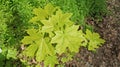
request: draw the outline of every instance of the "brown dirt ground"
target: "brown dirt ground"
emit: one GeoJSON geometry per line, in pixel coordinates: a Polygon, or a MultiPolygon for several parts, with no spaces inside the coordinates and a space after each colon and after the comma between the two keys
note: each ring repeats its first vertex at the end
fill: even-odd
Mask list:
{"type": "Polygon", "coordinates": [[[106,16],[101,23],[96,24],[95,27],[96,25],[96,30],[102,37],[102,38],[106,40],[106,43],[98,49],[97,48],[97,52],[95,53],[92,52],[87,50],[86,48],[81,48],[79,53],[78,53],[73,61],[67,63],[69,64],[66,64],[66,67],[120,67],[120,0],[107,0],[108,7],[108,11],[109,10],[112,12],[111,15],[106,16]]]}

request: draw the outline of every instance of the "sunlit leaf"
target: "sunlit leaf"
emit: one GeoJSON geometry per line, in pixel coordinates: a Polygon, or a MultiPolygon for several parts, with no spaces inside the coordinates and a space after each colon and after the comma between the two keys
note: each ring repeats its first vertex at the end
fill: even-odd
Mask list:
{"type": "Polygon", "coordinates": [[[61,54],[65,52],[67,47],[68,47],[71,52],[78,52],[79,51],[79,47],[80,47],[82,41],[84,41],[82,38],[84,37],[80,35],[84,35],[82,33],[78,31],[78,27],[80,26],[72,26],[70,27],[65,29],[65,31],[57,31],[55,32],[56,36],[52,38],[52,42],[51,40],[52,43],[57,43],[56,48],[57,53],[61,54]],[[74,45],[74,46],[73,47],[73,45],[74,45]]]}
{"type": "Polygon", "coordinates": [[[45,67],[49,66],[50,67],[55,67],[55,64],[58,64],[58,61],[57,56],[47,56],[45,59],[44,64],[45,62],[45,67]]]}
{"type": "Polygon", "coordinates": [[[102,45],[100,44],[102,44],[106,41],[102,39],[101,39],[99,34],[97,33],[92,33],[91,31],[87,30],[86,31],[86,35],[85,36],[88,40],[89,41],[88,46],[88,50],[96,51],[94,50],[100,46],[102,45]]]}

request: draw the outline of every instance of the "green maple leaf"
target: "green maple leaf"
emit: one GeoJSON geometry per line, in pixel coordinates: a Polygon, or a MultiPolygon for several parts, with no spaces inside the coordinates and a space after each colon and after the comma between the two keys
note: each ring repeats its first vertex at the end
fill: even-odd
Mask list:
{"type": "Polygon", "coordinates": [[[64,25],[69,26],[70,26],[74,23],[71,21],[70,22],[70,17],[73,15],[70,13],[65,13],[64,15],[60,9],[58,11],[57,10],[55,15],[52,15],[51,19],[50,17],[49,20],[44,20],[40,21],[45,25],[42,27],[42,30],[45,32],[49,32],[57,30],[59,30],[59,29],[64,27],[64,25]]]}
{"type": "Polygon", "coordinates": [[[86,35],[85,36],[89,42],[88,43],[88,50],[96,51],[94,50],[99,47],[99,46],[105,42],[105,40],[101,39],[99,34],[97,33],[93,33],[87,29],[86,31],[86,35]]]}
{"type": "Polygon", "coordinates": [[[53,5],[49,3],[49,4],[46,5],[44,9],[42,8],[36,8],[33,10],[33,14],[37,15],[31,19],[30,22],[35,23],[36,23],[36,21],[46,20],[44,19],[49,18],[49,16],[53,15],[53,14],[56,10],[57,8],[58,10],[58,7],[54,7],[53,5]]]}
{"type": "Polygon", "coordinates": [[[33,58],[38,48],[38,45],[36,44],[31,44],[33,45],[29,45],[25,50],[26,51],[23,51],[24,56],[25,55],[33,58]]]}
{"type": "Polygon", "coordinates": [[[54,52],[54,48],[53,47],[49,42],[47,36],[45,39],[42,33],[38,30],[34,29],[28,29],[27,32],[29,35],[30,36],[25,36],[23,40],[22,41],[23,44],[30,44],[25,50],[23,53],[24,54],[27,56],[33,57],[36,56],[37,61],[41,61],[44,60],[45,56],[49,54],[50,55],[54,55],[55,53],[54,52]]]}
{"type": "Polygon", "coordinates": [[[30,57],[34,57],[34,55],[37,50],[39,45],[35,43],[38,41],[39,41],[42,36],[40,32],[38,30],[34,29],[28,29],[27,32],[29,35],[30,36],[25,36],[22,40],[21,42],[26,45],[26,44],[30,44],[25,50],[24,52],[23,50],[23,54],[25,54],[25,55],[30,57]]]}
{"type": "Polygon", "coordinates": [[[81,35],[83,35],[82,31],[77,31],[79,26],[77,26],[73,25],[73,26],[66,28],[65,31],[56,31],[55,34],[56,34],[55,37],[53,37],[51,42],[53,43],[57,43],[56,48],[56,52],[59,54],[61,54],[65,52],[67,47],[68,47],[71,52],[78,52],[79,51],[79,47],[80,47],[82,41],[83,41],[85,40],[81,38],[85,38],[81,35]],[[73,47],[73,45],[74,45],[74,46],[73,47]]]}
{"type": "Polygon", "coordinates": [[[45,62],[45,67],[49,66],[50,67],[55,67],[55,64],[58,64],[58,61],[57,56],[47,56],[45,59],[44,64],[45,62]]]}
{"type": "Polygon", "coordinates": [[[36,41],[39,40],[42,36],[41,37],[41,32],[37,31],[39,30],[33,29],[28,29],[27,32],[29,35],[30,36],[25,36],[24,39],[23,38],[21,42],[24,44],[33,44],[35,40],[36,41]]]}
{"type": "Polygon", "coordinates": [[[52,19],[48,20],[45,20],[41,21],[44,25],[42,28],[43,33],[44,32],[48,32],[48,33],[54,30],[55,28],[55,23],[50,20],[52,19]]]}
{"type": "Polygon", "coordinates": [[[56,15],[55,15],[51,18],[53,19],[57,22],[59,27],[63,27],[64,25],[68,25],[69,26],[73,25],[73,23],[70,19],[72,15],[72,13],[61,13],[63,12],[59,9],[60,10],[56,11],[56,15]]]}
{"type": "Polygon", "coordinates": [[[42,38],[41,41],[38,42],[39,46],[38,50],[36,54],[36,60],[42,62],[40,61],[44,60],[47,55],[55,55],[54,49],[52,45],[47,42],[46,41],[46,40],[42,38]]]}
{"type": "Polygon", "coordinates": [[[44,7],[44,9],[45,11],[48,16],[54,15],[53,14],[57,9],[59,9],[59,7],[55,7],[50,3],[48,4],[44,7]]]}

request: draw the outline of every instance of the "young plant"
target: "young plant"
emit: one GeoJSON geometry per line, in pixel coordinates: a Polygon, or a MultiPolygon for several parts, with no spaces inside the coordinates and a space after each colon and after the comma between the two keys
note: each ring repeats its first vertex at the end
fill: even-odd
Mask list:
{"type": "MultiPolygon", "coordinates": [[[[40,66],[39,62],[44,63],[44,65],[45,67],[50,66],[48,67],[53,67],[57,64],[63,63],[68,61],[72,59],[75,53],[77,53],[79,50],[80,46],[83,46],[88,48],[88,50],[93,50],[93,51],[106,41],[102,40],[104,39],[101,39],[98,33],[92,33],[91,31],[87,30],[86,33],[83,33],[82,30],[78,30],[79,26],[80,25],[74,25],[74,21],[73,23],[70,19],[72,15],[72,13],[63,13],[61,9],[59,7],[55,7],[51,4],[49,3],[43,8],[35,8],[32,13],[36,15],[29,21],[35,25],[36,26],[31,27],[30,29],[26,30],[28,35],[29,36],[24,36],[24,37],[21,42],[26,46],[26,48],[22,53],[24,56],[29,57],[29,60],[32,59],[36,60],[36,67],[38,67],[40,66]],[[94,39],[93,37],[94,35],[94,39]]],[[[26,61],[22,59],[21,59],[21,61],[26,61]]],[[[28,62],[27,60],[26,62],[28,62]]]]}

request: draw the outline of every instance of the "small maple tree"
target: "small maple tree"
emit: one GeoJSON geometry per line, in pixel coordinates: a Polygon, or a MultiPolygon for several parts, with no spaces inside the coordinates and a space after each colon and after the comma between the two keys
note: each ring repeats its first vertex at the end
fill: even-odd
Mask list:
{"type": "Polygon", "coordinates": [[[87,30],[86,29],[86,33],[83,33],[82,30],[78,30],[79,26],[80,25],[74,25],[74,21],[73,23],[70,19],[72,15],[71,13],[63,13],[62,10],[59,9],[59,7],[55,7],[51,4],[47,4],[44,8],[35,8],[32,13],[36,15],[30,20],[30,22],[39,26],[40,27],[36,28],[32,27],[32,28],[27,30],[27,32],[29,35],[24,37],[22,40],[22,43],[26,45],[29,45],[23,52],[24,55],[33,58],[35,58],[37,62],[44,62],[45,67],[47,66],[52,67],[54,67],[55,64],[59,64],[59,61],[66,62],[70,60],[74,56],[73,53],[77,53],[79,50],[80,46],[88,47],[88,50],[94,50],[99,47],[99,46],[105,42],[103,39],[101,39],[98,33],[92,33],[91,31],[87,30]],[[64,55],[63,54],[65,55],[60,59],[59,58],[60,55],[64,55]]]}

